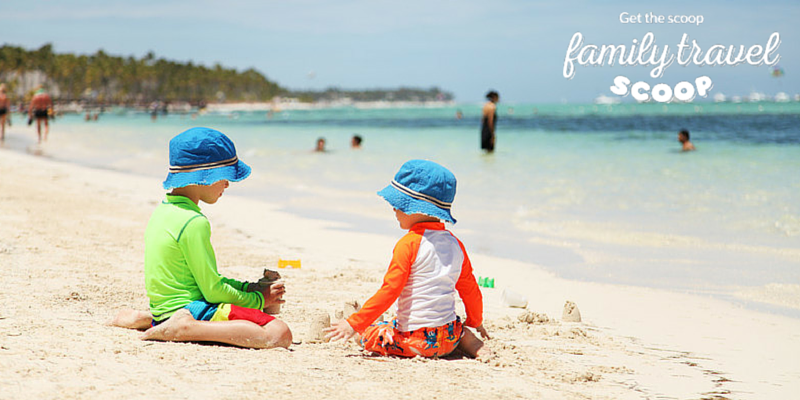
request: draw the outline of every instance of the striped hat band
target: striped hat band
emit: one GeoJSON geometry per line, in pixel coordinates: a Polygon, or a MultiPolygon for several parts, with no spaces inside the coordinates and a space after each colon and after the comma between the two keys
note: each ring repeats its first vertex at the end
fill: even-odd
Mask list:
{"type": "Polygon", "coordinates": [[[212,169],[221,167],[230,166],[237,164],[239,160],[237,156],[233,156],[235,157],[229,159],[208,163],[190,165],[182,166],[170,166],[169,171],[171,173],[181,173],[212,169]]]}
{"type": "Polygon", "coordinates": [[[395,180],[391,180],[391,186],[392,186],[399,191],[404,194],[415,199],[425,201],[430,203],[438,207],[443,209],[450,210],[452,203],[450,202],[445,202],[428,195],[415,191],[401,184],[395,180]]]}

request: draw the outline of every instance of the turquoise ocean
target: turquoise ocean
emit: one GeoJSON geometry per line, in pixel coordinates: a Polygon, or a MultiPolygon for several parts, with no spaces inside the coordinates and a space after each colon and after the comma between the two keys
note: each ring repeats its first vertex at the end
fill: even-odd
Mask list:
{"type": "Polygon", "coordinates": [[[286,109],[269,116],[263,111],[235,111],[161,115],[154,123],[146,113],[123,109],[109,109],[95,122],[84,122],[82,115],[65,115],[52,122],[50,140],[40,147],[18,116],[4,147],[84,165],[126,171],[153,177],[153,185],[160,185],[168,169],[167,143],[172,136],[193,126],[208,126],[227,133],[235,142],[241,158],[253,168],[252,176],[226,193],[263,199],[298,215],[343,222],[342,228],[398,236],[402,234],[388,205],[374,193],[387,185],[403,161],[416,158],[433,160],[453,170],[459,181],[453,213],[458,222],[451,228],[465,243],[467,250],[534,263],[559,276],[570,279],[641,286],[713,295],[799,317],[800,311],[784,306],[800,302],[800,103],[738,103],[576,105],[499,104],[497,151],[488,155],[479,150],[480,104],[461,104],[431,107],[286,109]],[[765,306],[734,296],[741,290],[777,288],[781,306],[765,306]],[[681,154],[676,132],[689,128],[697,151],[681,154]],[[353,151],[348,146],[354,133],[364,137],[363,149],[353,151]],[[319,137],[326,138],[328,152],[311,152],[319,137]]]}

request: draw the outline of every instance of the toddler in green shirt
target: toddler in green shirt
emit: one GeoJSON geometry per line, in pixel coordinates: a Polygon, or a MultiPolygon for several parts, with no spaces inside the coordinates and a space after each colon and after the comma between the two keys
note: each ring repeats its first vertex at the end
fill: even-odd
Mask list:
{"type": "Polygon", "coordinates": [[[293,335],[285,323],[262,311],[266,307],[282,302],[285,286],[280,282],[265,287],[224,277],[218,273],[213,249],[210,242],[210,224],[199,208],[199,201],[209,204],[216,203],[230,183],[244,180],[250,173],[250,167],[238,159],[233,142],[225,134],[209,128],[191,128],[170,140],[170,171],[162,186],[170,192],[152,214],[145,233],[145,278],[147,294],[150,300],[150,311],[122,310],[111,323],[116,326],[146,330],[143,339],[170,341],[211,341],[253,348],[289,347],[293,335]]]}

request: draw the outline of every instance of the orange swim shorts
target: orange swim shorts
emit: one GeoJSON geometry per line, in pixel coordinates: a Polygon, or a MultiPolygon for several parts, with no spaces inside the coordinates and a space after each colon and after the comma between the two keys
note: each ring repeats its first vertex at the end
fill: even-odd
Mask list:
{"type": "Polygon", "coordinates": [[[413,357],[417,356],[430,357],[440,357],[450,354],[458,345],[463,333],[463,326],[458,316],[457,319],[443,326],[430,328],[422,328],[407,332],[398,331],[396,319],[389,322],[379,322],[368,327],[362,336],[361,345],[367,350],[384,355],[394,355],[404,357],[413,357]]]}

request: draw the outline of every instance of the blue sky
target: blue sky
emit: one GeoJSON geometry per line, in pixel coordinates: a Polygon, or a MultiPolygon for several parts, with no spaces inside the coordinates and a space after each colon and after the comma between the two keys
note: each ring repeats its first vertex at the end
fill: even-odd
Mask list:
{"type": "Polygon", "coordinates": [[[627,75],[631,80],[671,84],[708,74],[715,84],[710,94],[747,95],[750,91],[800,93],[800,45],[800,5],[787,1],[758,2],[732,1],[675,1],[658,3],[602,1],[589,2],[481,1],[283,1],[90,1],[86,0],[6,2],[0,6],[0,41],[32,49],[51,42],[57,52],[93,53],[102,47],[108,54],[140,57],[152,50],[160,57],[209,65],[216,63],[239,69],[255,68],[283,86],[295,89],[337,87],[348,88],[394,87],[402,85],[424,87],[437,86],[454,92],[460,102],[481,102],[487,89],[499,90],[503,102],[588,102],[600,94],[613,96],[609,89],[616,75],[627,75]],[[661,79],[649,78],[649,67],[578,67],[575,79],[567,80],[561,74],[568,43],[575,32],[581,32],[589,44],[628,44],[652,31],[659,45],[669,44],[673,51],[684,32],[707,48],[714,44],[733,45],[764,45],[772,32],[781,33],[780,62],[786,73],[781,79],[770,78],[768,66],[703,67],[671,65],[661,79]],[[621,12],[669,15],[704,15],[703,25],[621,24],[618,19],[621,12]]]}

